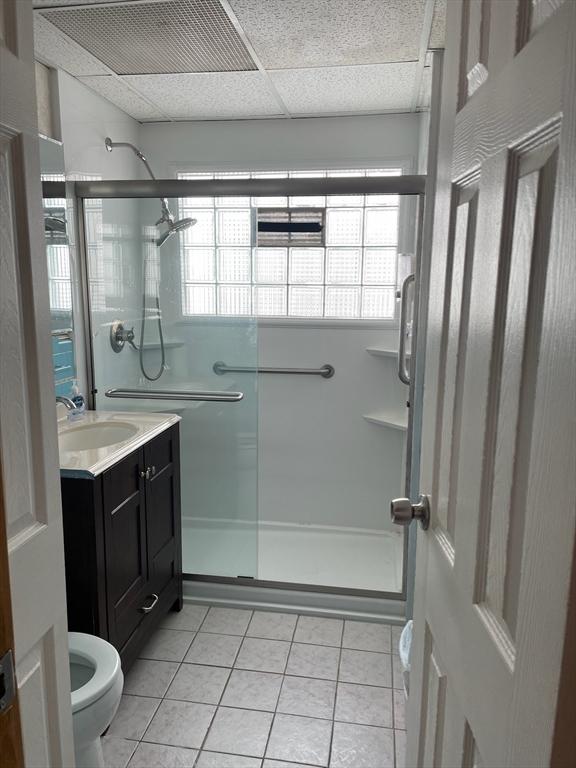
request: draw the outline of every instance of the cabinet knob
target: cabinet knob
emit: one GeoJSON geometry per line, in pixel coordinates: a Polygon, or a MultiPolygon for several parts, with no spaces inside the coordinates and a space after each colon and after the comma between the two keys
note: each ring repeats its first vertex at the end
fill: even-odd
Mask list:
{"type": "Polygon", "coordinates": [[[151,468],[151,473],[153,477],[156,473],[156,468],[154,464],[151,468]]]}
{"type": "Polygon", "coordinates": [[[147,470],[141,470],[140,473],[140,477],[143,479],[149,480],[150,478],[151,469],[149,467],[145,469],[147,470]]]}

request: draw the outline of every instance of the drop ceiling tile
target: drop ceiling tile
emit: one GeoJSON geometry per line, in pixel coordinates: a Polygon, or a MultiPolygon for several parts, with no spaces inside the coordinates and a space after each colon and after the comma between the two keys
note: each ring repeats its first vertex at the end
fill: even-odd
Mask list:
{"type": "Polygon", "coordinates": [[[445,33],[446,11],[447,0],[436,0],[435,5],[432,22],[431,33],[429,43],[430,48],[445,48],[445,33]]]}
{"type": "Polygon", "coordinates": [[[118,78],[109,75],[105,76],[79,77],[81,82],[117,106],[132,117],[139,120],[146,119],[166,119],[165,115],[136,93],[118,78]]]}
{"type": "Polygon", "coordinates": [[[36,57],[52,66],[60,68],[76,76],[86,75],[109,74],[108,68],[101,62],[84,49],[65,36],[55,27],[39,14],[34,13],[34,45],[36,57]]]}
{"type": "Polygon", "coordinates": [[[410,109],[414,80],[417,64],[413,62],[374,65],[288,70],[277,70],[269,73],[290,114],[321,114],[347,112],[398,111],[410,109]]]}
{"type": "Polygon", "coordinates": [[[417,60],[426,0],[229,0],[230,5],[265,68],[270,69],[284,69],[417,60]]]}
{"type": "Polygon", "coordinates": [[[138,75],[124,76],[120,79],[129,84],[154,103],[168,116],[177,119],[209,119],[280,115],[281,110],[269,87],[265,76],[258,72],[221,72],[216,73],[160,75],[138,75]]]}

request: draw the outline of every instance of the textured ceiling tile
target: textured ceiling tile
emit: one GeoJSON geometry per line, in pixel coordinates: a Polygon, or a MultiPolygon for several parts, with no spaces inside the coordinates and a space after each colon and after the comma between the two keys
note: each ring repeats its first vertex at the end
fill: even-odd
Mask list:
{"type": "Polygon", "coordinates": [[[436,0],[433,16],[429,46],[431,48],[445,48],[445,34],[446,8],[447,0],[436,0]]]}
{"type": "Polygon", "coordinates": [[[266,69],[283,69],[417,60],[424,12],[425,0],[228,0],[242,27],[266,69]]]}
{"type": "Polygon", "coordinates": [[[39,14],[34,14],[34,45],[36,57],[51,65],[62,69],[76,76],[86,75],[109,74],[109,70],[97,59],[85,50],[69,39],[39,14]]]}
{"type": "Polygon", "coordinates": [[[159,109],[155,109],[154,107],[123,83],[119,78],[110,75],[105,76],[80,77],[79,80],[84,84],[117,106],[125,112],[137,120],[150,119],[165,119],[165,117],[159,109]]]}
{"type": "Polygon", "coordinates": [[[288,70],[278,70],[269,73],[280,95],[291,114],[323,114],[327,113],[406,110],[410,108],[410,104],[417,64],[412,62],[375,65],[288,70]]]}
{"type": "Polygon", "coordinates": [[[268,86],[265,76],[258,72],[223,72],[218,73],[159,75],[144,75],[124,76],[120,79],[129,84],[157,105],[167,116],[178,119],[208,119],[277,115],[282,113],[268,86]]]}

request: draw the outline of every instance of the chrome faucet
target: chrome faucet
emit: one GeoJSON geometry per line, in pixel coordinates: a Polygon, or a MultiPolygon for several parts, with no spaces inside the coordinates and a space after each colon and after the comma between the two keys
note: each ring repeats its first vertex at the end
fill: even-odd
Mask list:
{"type": "Polygon", "coordinates": [[[74,402],[69,398],[65,396],[56,396],[56,403],[60,403],[64,405],[68,411],[72,411],[76,410],[76,406],[74,402]]]}

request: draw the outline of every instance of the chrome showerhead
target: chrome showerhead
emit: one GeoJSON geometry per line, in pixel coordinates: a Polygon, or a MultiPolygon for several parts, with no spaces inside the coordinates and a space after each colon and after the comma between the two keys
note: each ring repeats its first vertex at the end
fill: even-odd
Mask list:
{"type": "Polygon", "coordinates": [[[167,222],[168,228],[156,241],[157,247],[161,247],[173,234],[187,229],[196,224],[197,220],[193,218],[184,218],[179,220],[167,222]]]}

